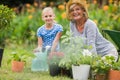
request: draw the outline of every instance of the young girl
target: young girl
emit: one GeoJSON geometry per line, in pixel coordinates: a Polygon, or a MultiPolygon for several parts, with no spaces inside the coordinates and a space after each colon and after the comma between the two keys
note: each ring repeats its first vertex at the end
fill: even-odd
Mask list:
{"type": "Polygon", "coordinates": [[[55,15],[53,10],[51,7],[47,7],[43,9],[42,14],[42,20],[46,23],[43,25],[39,28],[38,28],[37,32],[38,40],[38,48],[35,50],[45,50],[46,46],[50,46],[51,52],[58,51],[59,49],[59,40],[61,36],[63,29],[61,25],[56,23],[55,24],[54,18],[55,20],[55,15]]]}

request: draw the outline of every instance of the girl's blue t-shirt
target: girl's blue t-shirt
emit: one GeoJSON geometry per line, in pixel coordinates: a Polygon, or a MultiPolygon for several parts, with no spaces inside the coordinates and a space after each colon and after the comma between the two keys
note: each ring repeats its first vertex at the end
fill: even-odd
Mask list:
{"type": "MultiPolygon", "coordinates": [[[[39,28],[38,28],[37,32],[37,36],[42,38],[43,42],[42,47],[45,48],[47,46],[52,46],[52,44],[58,32],[62,32],[63,31],[63,27],[59,24],[54,24],[52,28],[49,30],[48,31],[45,27],[45,25],[43,25],[39,28]]],[[[57,48],[59,48],[59,44],[58,43],[57,48]]]]}

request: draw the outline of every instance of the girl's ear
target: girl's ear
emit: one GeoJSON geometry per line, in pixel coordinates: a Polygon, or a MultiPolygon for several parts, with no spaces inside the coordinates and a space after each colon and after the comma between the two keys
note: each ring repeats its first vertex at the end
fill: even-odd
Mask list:
{"type": "Polygon", "coordinates": [[[41,17],[44,22],[44,16],[41,17]]]}

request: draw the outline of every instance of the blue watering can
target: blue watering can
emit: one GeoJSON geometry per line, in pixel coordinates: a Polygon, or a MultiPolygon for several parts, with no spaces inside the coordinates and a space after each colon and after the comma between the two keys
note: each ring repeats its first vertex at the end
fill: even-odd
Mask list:
{"type": "Polygon", "coordinates": [[[32,60],[31,70],[34,71],[48,71],[48,67],[47,56],[48,55],[47,52],[49,48],[45,48],[47,49],[43,52],[42,51],[34,53],[36,57],[32,60]]]}

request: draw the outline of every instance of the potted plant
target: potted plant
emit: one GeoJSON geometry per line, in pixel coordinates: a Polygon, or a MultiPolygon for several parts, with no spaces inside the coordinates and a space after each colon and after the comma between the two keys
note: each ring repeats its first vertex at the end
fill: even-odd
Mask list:
{"type": "Polygon", "coordinates": [[[119,62],[113,62],[112,65],[111,69],[109,71],[108,76],[108,80],[120,80],[120,60],[117,61],[119,62]]]}
{"type": "Polygon", "coordinates": [[[65,54],[63,58],[60,60],[59,65],[61,68],[61,73],[63,76],[67,76],[71,78],[73,77],[72,74],[72,66],[73,60],[72,62],[73,57],[72,59],[72,54],[67,55],[65,54]]]}
{"type": "Polygon", "coordinates": [[[75,56],[79,58],[74,63],[72,66],[73,77],[74,79],[79,79],[79,80],[88,80],[90,74],[90,68],[91,68],[91,65],[93,60],[93,56],[92,56],[92,53],[88,49],[84,49],[82,50],[82,54],[80,54],[78,56],[75,56]],[[79,56],[79,57],[78,56],[79,56]]]}
{"type": "Polygon", "coordinates": [[[64,58],[61,59],[63,60],[61,60],[59,65],[62,67],[65,67],[66,69],[70,69],[74,63],[74,62],[79,60],[78,56],[79,57],[80,54],[81,56],[83,49],[81,49],[85,47],[83,43],[84,43],[83,39],[80,37],[71,37],[71,38],[67,36],[70,34],[67,34],[69,32],[65,33],[68,35],[63,36],[61,37],[66,38],[62,40],[62,44],[63,44],[61,49],[62,53],[63,51],[65,55],[64,54],[64,58]]]}
{"type": "Polygon", "coordinates": [[[11,63],[11,67],[13,72],[19,72],[23,71],[24,67],[26,63],[30,58],[34,57],[34,55],[30,53],[29,53],[25,50],[17,50],[19,51],[15,51],[10,54],[10,58],[8,59],[8,63],[12,62],[11,63]]]}
{"type": "Polygon", "coordinates": [[[62,58],[64,55],[62,52],[53,52],[49,54],[52,54],[50,55],[49,55],[48,60],[49,68],[49,72],[51,76],[55,76],[60,74],[61,72],[61,67],[59,67],[59,63],[62,58]]]}
{"type": "MultiPolygon", "coordinates": [[[[74,79],[87,80],[88,80],[89,75],[90,71],[90,67],[92,63],[92,54],[91,56],[89,55],[83,55],[82,53],[78,54],[80,53],[77,54],[71,53],[69,55],[65,55],[64,58],[62,58],[59,64],[60,66],[61,67],[68,70],[73,70],[71,71],[72,73],[71,74],[74,79]]],[[[83,52],[84,54],[84,51],[83,52]]]]}
{"type": "Polygon", "coordinates": [[[14,14],[13,16],[13,12],[12,9],[8,8],[7,6],[1,5],[0,6],[0,65],[1,67],[1,63],[4,50],[5,44],[6,37],[7,39],[10,34],[10,32],[12,28],[10,26],[10,22],[12,21],[14,14]]]}
{"type": "MultiPolygon", "coordinates": [[[[90,64],[92,60],[92,56],[86,55],[83,54],[89,54],[90,53],[91,54],[89,51],[89,50],[91,46],[88,46],[84,45],[84,39],[80,37],[71,37],[70,40],[70,42],[66,43],[65,41],[64,44],[65,45],[67,46],[63,47],[63,49],[62,49],[65,54],[63,58],[61,60],[59,64],[59,66],[68,70],[73,70],[69,72],[73,72],[73,74],[71,73],[73,76],[73,78],[78,79],[78,77],[74,77],[74,72],[73,68],[77,67],[77,69],[79,65],[80,68],[83,63],[85,65],[83,66],[88,66],[88,73],[89,75],[90,65],[90,64]],[[84,51],[88,51],[88,53],[84,53],[86,52],[84,51]],[[87,58],[85,57],[89,57],[89,59],[87,58]]],[[[87,78],[86,79],[82,79],[82,80],[86,80],[87,78]]],[[[80,72],[78,70],[76,71],[80,72]]],[[[78,75],[80,74],[78,73],[77,73],[78,75]]]]}
{"type": "Polygon", "coordinates": [[[107,75],[112,66],[112,64],[114,61],[114,57],[110,56],[105,56],[105,58],[103,58],[100,56],[96,56],[92,59],[94,59],[92,65],[92,74],[94,75],[95,79],[96,80],[106,80],[108,75],[107,75]]]}
{"type": "MultiPolygon", "coordinates": [[[[74,39],[67,36],[70,34],[68,34],[64,36],[61,37],[66,38],[62,40],[62,46],[61,44],[62,48],[61,46],[61,51],[64,52],[64,56],[60,61],[59,65],[62,69],[62,75],[65,75],[71,78],[73,77],[72,74],[72,64],[74,64],[74,60],[78,59],[77,56],[74,55],[78,55],[77,52],[78,54],[80,50],[81,53],[81,49],[78,49],[81,47],[78,48],[78,46],[77,44],[75,47],[74,43],[74,39]],[[70,42],[71,39],[72,42],[70,42]]],[[[81,44],[79,45],[79,46],[83,45],[81,44]]]]}

